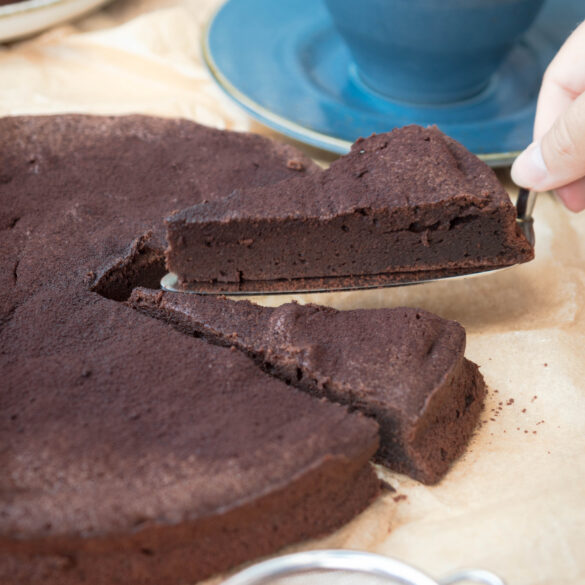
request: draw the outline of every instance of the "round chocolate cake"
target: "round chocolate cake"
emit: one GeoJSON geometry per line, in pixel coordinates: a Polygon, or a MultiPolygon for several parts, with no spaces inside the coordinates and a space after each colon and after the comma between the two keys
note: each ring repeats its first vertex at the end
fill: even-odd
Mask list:
{"type": "Polygon", "coordinates": [[[377,423],[362,415],[298,391],[262,372],[246,356],[180,333],[165,323],[145,316],[121,303],[136,286],[156,283],[163,269],[163,217],[177,209],[222,196],[242,185],[258,186],[314,171],[316,167],[297,152],[256,136],[211,130],[189,122],[141,117],[72,116],[3,118],[0,125],[0,584],[97,585],[175,584],[192,582],[295,541],[324,533],[344,523],[367,505],[377,492],[378,482],[368,462],[378,446],[377,423]]]}

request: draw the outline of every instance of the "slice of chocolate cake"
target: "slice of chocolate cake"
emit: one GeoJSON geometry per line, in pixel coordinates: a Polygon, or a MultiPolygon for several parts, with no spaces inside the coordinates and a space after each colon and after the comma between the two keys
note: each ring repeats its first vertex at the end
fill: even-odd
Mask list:
{"type": "Polygon", "coordinates": [[[343,524],[364,507],[376,493],[377,482],[368,460],[377,447],[376,423],[342,408],[307,396],[264,374],[244,356],[178,333],[168,325],[148,318],[111,299],[124,299],[136,283],[151,284],[162,267],[161,218],[173,209],[220,196],[241,184],[260,185],[312,171],[313,165],[294,150],[252,135],[218,131],[186,121],[137,116],[108,117],[70,115],[0,118],[0,584],[14,585],[182,585],[275,551],[285,544],[316,536],[343,524]]]}
{"type": "Polygon", "coordinates": [[[179,284],[226,283],[224,290],[249,289],[270,290],[271,283],[286,280],[288,289],[334,286],[336,280],[344,284],[382,284],[389,281],[417,279],[471,272],[514,264],[532,259],[533,249],[516,226],[514,207],[491,169],[463,147],[434,128],[410,126],[389,133],[358,140],[347,155],[334,162],[329,169],[303,178],[293,178],[274,187],[236,189],[226,198],[202,203],[176,213],[167,219],[167,237],[169,245],[166,255],[168,270],[179,275],[179,284]]]}
{"type": "Polygon", "coordinates": [[[407,308],[341,311],[318,306],[289,303],[276,308],[267,308],[244,301],[237,302],[226,299],[135,288],[129,300],[130,305],[144,313],[171,323],[182,332],[203,337],[216,344],[236,347],[250,356],[268,372],[314,395],[326,397],[375,418],[380,427],[380,446],[375,459],[389,467],[429,484],[437,482],[447,470],[452,461],[461,454],[476,425],[487,389],[477,366],[464,357],[465,331],[460,325],[424,311],[407,308]]]}

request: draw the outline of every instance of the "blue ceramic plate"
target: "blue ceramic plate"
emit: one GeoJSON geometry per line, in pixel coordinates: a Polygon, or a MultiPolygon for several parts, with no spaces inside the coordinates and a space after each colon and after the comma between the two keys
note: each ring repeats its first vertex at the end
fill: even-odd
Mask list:
{"type": "Polygon", "coordinates": [[[211,73],[225,92],[261,122],[302,142],[337,153],[345,153],[356,138],[411,123],[424,125],[437,124],[444,132],[458,140],[493,166],[509,164],[518,152],[530,143],[537,94],[544,69],[570,31],[585,17],[585,2],[581,0],[548,0],[536,23],[510,55],[484,91],[472,99],[442,106],[426,106],[391,101],[369,89],[361,83],[344,45],[321,2],[314,0],[228,0],[215,15],[208,27],[204,42],[205,59],[211,73]]]}

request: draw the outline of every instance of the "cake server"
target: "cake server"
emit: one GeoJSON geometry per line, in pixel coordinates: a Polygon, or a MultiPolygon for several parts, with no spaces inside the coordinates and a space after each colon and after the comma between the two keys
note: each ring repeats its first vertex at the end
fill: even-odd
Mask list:
{"type": "MultiPolygon", "coordinates": [[[[404,286],[446,279],[459,279],[485,275],[514,267],[512,266],[488,268],[477,272],[462,274],[443,274],[439,276],[431,276],[415,280],[410,280],[407,272],[400,281],[395,279],[383,283],[379,282],[379,275],[371,278],[370,283],[367,276],[362,278],[358,284],[345,277],[331,277],[324,279],[316,279],[313,284],[309,279],[302,281],[302,285],[291,286],[291,281],[271,281],[269,290],[258,290],[252,287],[258,286],[258,282],[250,281],[246,289],[246,283],[231,284],[227,283],[197,283],[192,287],[186,287],[179,285],[178,278],[174,273],[167,273],[161,280],[161,289],[170,292],[219,295],[242,296],[335,292],[404,286]]],[[[535,239],[532,214],[537,193],[520,187],[516,203],[517,217],[517,224],[530,244],[534,247],[535,239]]]]}
{"type": "MultiPolygon", "coordinates": [[[[302,583],[306,585],[323,582],[323,573],[342,572],[350,578],[343,583],[352,583],[351,575],[365,584],[364,576],[377,578],[372,583],[379,585],[383,583],[407,585],[453,585],[464,582],[486,585],[506,585],[499,577],[489,571],[478,569],[470,569],[460,570],[441,579],[436,580],[411,566],[392,558],[365,552],[345,550],[318,550],[287,555],[256,564],[240,572],[223,582],[223,585],[278,585],[288,583],[302,583]],[[294,577],[303,576],[303,580],[294,580],[294,577]],[[312,572],[314,576],[314,581],[308,578],[312,572]]],[[[330,583],[336,583],[333,578],[330,583]]]]}

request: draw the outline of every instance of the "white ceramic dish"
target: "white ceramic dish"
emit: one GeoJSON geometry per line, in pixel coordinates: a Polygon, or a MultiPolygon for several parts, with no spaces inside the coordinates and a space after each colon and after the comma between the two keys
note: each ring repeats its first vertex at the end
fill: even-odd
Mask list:
{"type": "Polygon", "coordinates": [[[75,18],[106,3],[111,0],[26,0],[21,2],[0,6],[0,43],[17,40],[37,33],[56,25],[75,18]]]}

